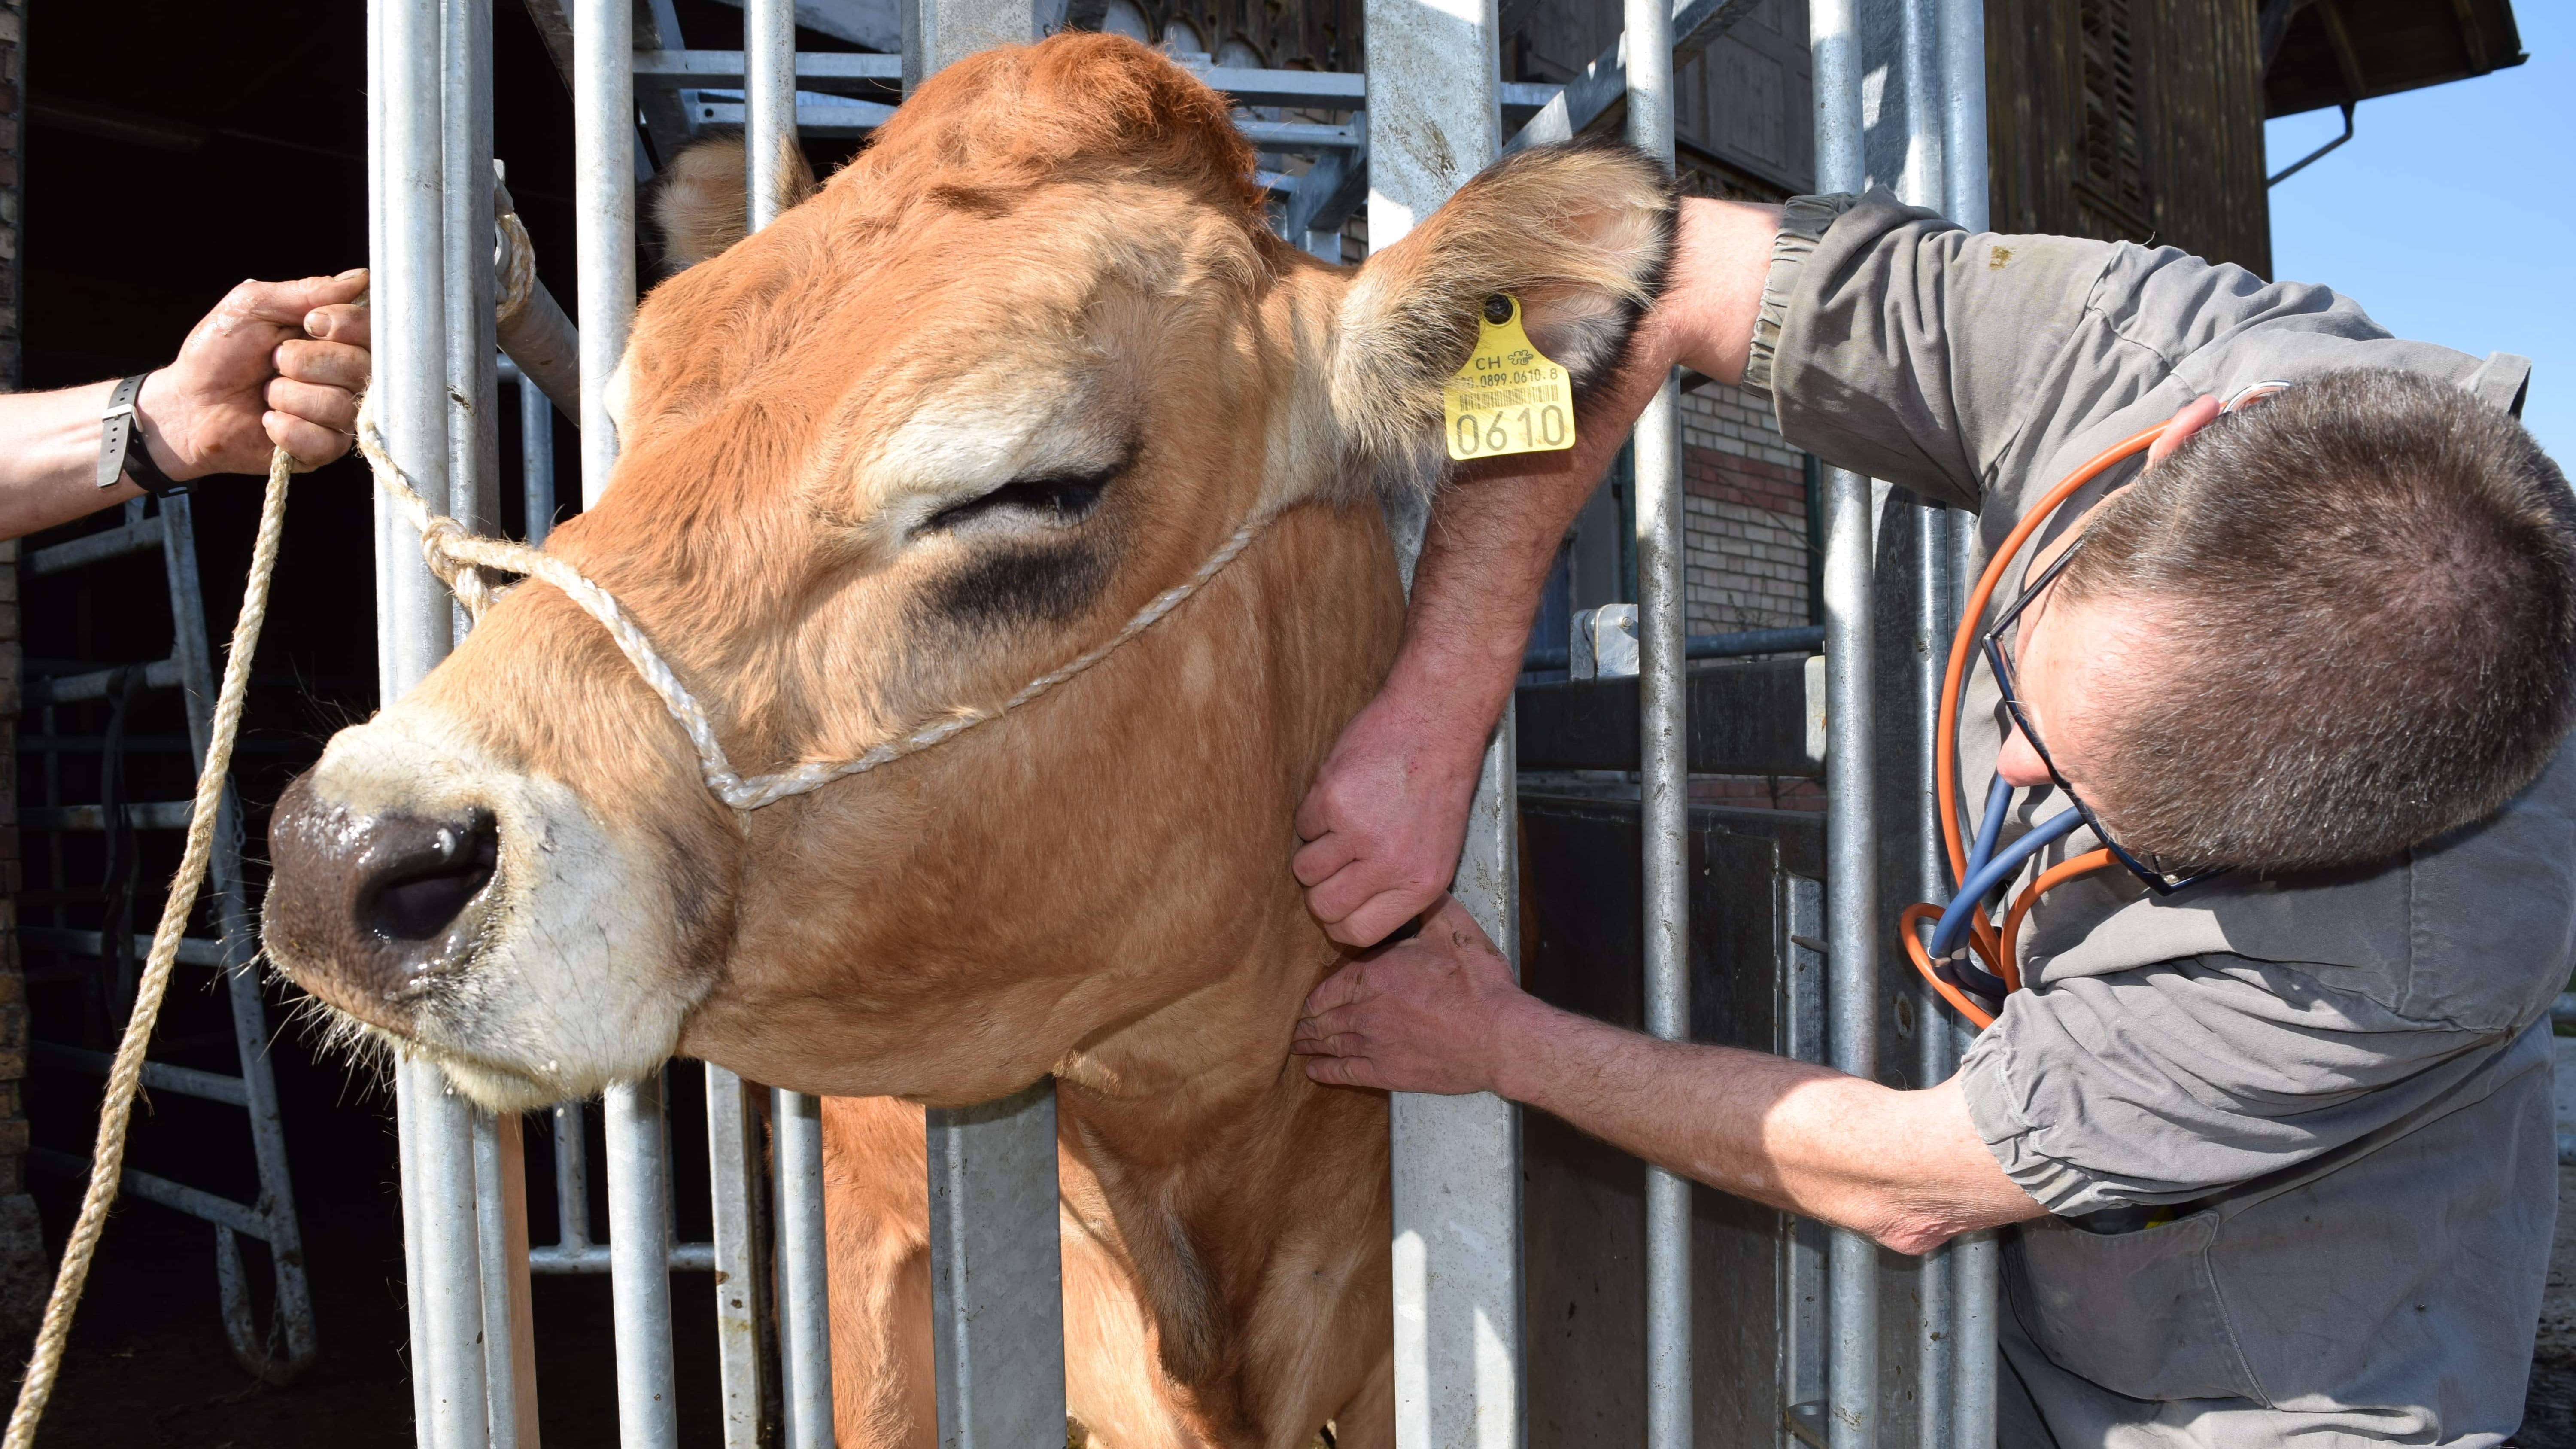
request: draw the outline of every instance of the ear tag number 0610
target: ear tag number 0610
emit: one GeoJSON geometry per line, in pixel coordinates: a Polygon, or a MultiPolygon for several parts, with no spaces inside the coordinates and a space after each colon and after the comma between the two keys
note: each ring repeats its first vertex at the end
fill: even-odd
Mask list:
{"type": "Polygon", "coordinates": [[[1479,335],[1469,360],[1444,386],[1445,437],[1449,458],[1460,461],[1571,448],[1576,440],[1568,372],[1541,354],[1526,336],[1519,301],[1505,293],[1487,298],[1480,316],[1479,335]]]}

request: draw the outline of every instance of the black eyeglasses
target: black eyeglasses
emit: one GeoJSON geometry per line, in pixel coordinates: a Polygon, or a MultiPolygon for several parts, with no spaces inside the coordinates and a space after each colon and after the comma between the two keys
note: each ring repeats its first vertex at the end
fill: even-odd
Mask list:
{"type": "Polygon", "coordinates": [[[2013,667],[2004,640],[2023,612],[2056,580],[2083,547],[2087,535],[2082,534],[2006,607],[1980,637],[1981,649],[1995,677],[2003,704],[2016,726],[2044,764],[2055,787],[2062,792],[2106,850],[2154,893],[2165,896],[2224,873],[2226,866],[2186,873],[2167,872],[2140,860],[2114,839],[2098,816],[2067,781],[2045,748],[2028,707],[2018,698],[2013,667]]]}

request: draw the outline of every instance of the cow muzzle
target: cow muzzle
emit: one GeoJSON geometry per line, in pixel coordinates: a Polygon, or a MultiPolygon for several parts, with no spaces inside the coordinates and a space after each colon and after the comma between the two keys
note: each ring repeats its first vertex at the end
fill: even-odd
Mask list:
{"type": "Polygon", "coordinates": [[[441,821],[401,812],[367,813],[325,803],[308,775],[298,779],[278,802],[270,838],[276,880],[267,911],[273,934],[283,925],[293,933],[296,958],[311,961],[328,986],[326,998],[389,1029],[401,1030],[407,1004],[435,986],[438,976],[467,970],[479,926],[491,916],[490,888],[498,858],[498,826],[489,810],[466,808],[441,821]]]}
{"type": "Polygon", "coordinates": [[[524,1108],[588,1094],[651,1070],[670,1054],[696,992],[677,966],[668,890],[652,890],[657,853],[609,827],[565,784],[501,764],[433,717],[395,712],[338,735],[315,768],[289,786],[274,811],[270,834],[273,874],[263,921],[264,945],[281,972],[371,1036],[438,1061],[467,1092],[493,1108],[524,1108]]]}

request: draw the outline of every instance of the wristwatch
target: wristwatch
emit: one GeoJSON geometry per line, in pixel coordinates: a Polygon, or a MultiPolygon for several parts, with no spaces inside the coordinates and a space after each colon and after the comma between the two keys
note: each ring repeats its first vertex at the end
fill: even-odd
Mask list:
{"type": "Polygon", "coordinates": [[[135,401],[148,373],[123,379],[112,392],[108,407],[102,415],[103,432],[96,484],[102,490],[114,487],[121,477],[128,477],[158,499],[187,494],[193,485],[170,477],[152,460],[135,411],[135,401]]]}

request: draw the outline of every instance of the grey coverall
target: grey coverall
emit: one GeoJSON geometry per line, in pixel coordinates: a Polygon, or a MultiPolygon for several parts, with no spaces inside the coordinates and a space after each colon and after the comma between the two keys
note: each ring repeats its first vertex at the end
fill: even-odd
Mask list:
{"type": "MultiPolygon", "coordinates": [[[[2057,887],[2030,917],[2019,991],[1969,1051],[1959,1074],[1975,1126],[2006,1173],[2052,1214],[2007,1232],[2003,1446],[2498,1445],[2520,1421],[2556,1207],[2548,1009],[2576,957],[2576,763],[2565,750],[2539,781],[2490,819],[2370,866],[2291,877],[2232,876],[2161,899],[2116,870],[2057,887]]],[[[2073,466],[2202,396],[2357,367],[2410,369],[2517,410],[2529,364],[2392,339],[2347,298],[2163,250],[2046,236],[1975,235],[1876,193],[1791,202],[1774,253],[1747,384],[1772,396],[1786,439],[1825,459],[1977,513],[1984,551],[2073,466]]],[[[1961,753],[1963,798],[1984,799],[2002,715],[1981,669],[1961,753]]],[[[2023,825],[2066,807],[2041,789],[2015,802],[2023,825]]],[[[2087,491],[2060,510],[2033,550],[2099,495],[2087,491]]],[[[2081,829],[2031,869],[2095,847],[2081,829]]],[[[2020,561],[1995,594],[1997,606],[2019,593],[2020,561]]]]}

